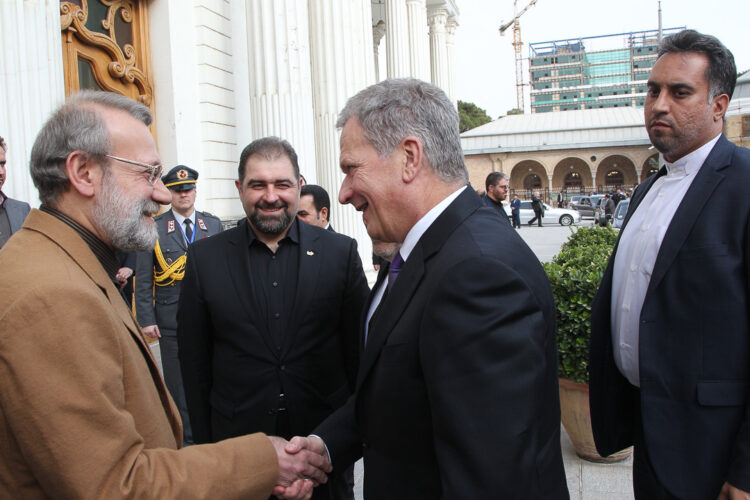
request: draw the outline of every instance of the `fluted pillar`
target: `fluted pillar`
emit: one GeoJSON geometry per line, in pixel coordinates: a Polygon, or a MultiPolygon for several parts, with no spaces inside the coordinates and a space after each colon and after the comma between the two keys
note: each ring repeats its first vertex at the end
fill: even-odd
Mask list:
{"type": "Polygon", "coordinates": [[[251,124],[253,139],[273,135],[287,139],[293,146],[298,154],[301,172],[310,183],[315,182],[316,166],[314,135],[309,132],[313,129],[312,94],[307,0],[247,0],[248,60],[251,124]]]}
{"type": "Polygon", "coordinates": [[[385,0],[386,43],[387,65],[387,78],[410,77],[410,61],[407,16],[407,10],[405,0],[385,0]]]}
{"type": "Polygon", "coordinates": [[[317,159],[317,182],[328,191],[331,198],[331,223],[335,229],[356,239],[365,269],[371,267],[371,243],[359,213],[350,205],[338,204],[338,193],[343,177],[339,167],[339,133],[335,126],[339,113],[348,98],[375,81],[375,64],[373,58],[372,18],[370,11],[371,5],[369,0],[309,0],[310,20],[312,77],[315,82],[313,105],[317,159]]]}
{"type": "Polygon", "coordinates": [[[447,10],[440,8],[428,10],[429,35],[430,39],[431,71],[431,79],[433,84],[444,90],[447,95],[450,84],[448,69],[449,64],[446,40],[447,38],[447,28],[448,14],[447,10]]]}
{"type": "Polygon", "coordinates": [[[385,34],[386,30],[385,26],[385,22],[381,20],[377,24],[372,27],[373,41],[373,54],[374,58],[375,78],[376,81],[380,81],[379,56],[379,46],[380,42],[385,34]]]}
{"type": "Polygon", "coordinates": [[[406,0],[408,26],[410,61],[410,73],[412,77],[418,78],[424,81],[429,81],[431,77],[430,72],[430,63],[429,40],[427,26],[426,0],[406,0]]]}
{"type": "Polygon", "coordinates": [[[447,95],[453,102],[456,107],[457,105],[457,97],[455,91],[455,43],[454,39],[456,30],[458,26],[455,16],[449,16],[446,25],[446,43],[447,61],[448,83],[448,87],[446,90],[447,95]]]}
{"type": "Polygon", "coordinates": [[[60,14],[60,2],[53,0],[32,0],[18,1],[0,0],[0,134],[7,142],[7,180],[2,189],[7,196],[25,201],[35,207],[39,206],[38,193],[30,177],[28,166],[31,148],[39,130],[54,108],[63,102],[65,97],[62,57],[60,14]]]}

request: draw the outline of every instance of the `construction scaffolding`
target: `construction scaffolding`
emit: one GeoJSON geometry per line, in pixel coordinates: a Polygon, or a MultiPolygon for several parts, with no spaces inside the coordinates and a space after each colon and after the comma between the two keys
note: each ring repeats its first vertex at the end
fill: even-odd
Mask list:
{"type": "MultiPolygon", "coordinates": [[[[651,30],[535,43],[529,44],[529,61],[531,109],[533,113],[615,107],[643,107],[647,90],[648,75],[657,57],[659,30],[651,30]]],[[[680,31],[682,27],[661,30],[665,36],[680,31]]]]}

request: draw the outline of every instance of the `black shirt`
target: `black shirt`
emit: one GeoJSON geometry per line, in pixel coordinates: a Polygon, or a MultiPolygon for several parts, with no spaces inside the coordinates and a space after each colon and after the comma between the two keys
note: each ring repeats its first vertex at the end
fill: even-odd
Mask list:
{"type": "Polygon", "coordinates": [[[501,202],[497,202],[488,195],[485,194],[483,198],[486,205],[495,208],[500,214],[502,219],[508,222],[508,217],[501,202]]]}
{"type": "Polygon", "coordinates": [[[288,323],[291,315],[297,288],[299,261],[299,233],[298,222],[295,216],[286,235],[279,243],[277,251],[273,253],[266,244],[258,239],[249,223],[246,224],[249,246],[248,250],[250,274],[249,278],[251,283],[256,311],[261,315],[271,334],[277,351],[281,350],[288,323]]]}
{"type": "Polygon", "coordinates": [[[115,255],[115,251],[90,231],[79,223],[62,212],[43,204],[39,209],[55,217],[70,227],[78,233],[87,244],[99,261],[107,274],[119,291],[119,283],[116,279],[116,274],[119,269],[119,263],[115,255]]]}

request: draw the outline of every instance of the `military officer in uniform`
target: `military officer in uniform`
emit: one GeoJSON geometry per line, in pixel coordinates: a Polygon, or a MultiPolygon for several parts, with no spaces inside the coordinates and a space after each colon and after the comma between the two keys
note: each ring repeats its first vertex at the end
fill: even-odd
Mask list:
{"type": "Polygon", "coordinates": [[[206,212],[199,212],[194,209],[198,172],[184,165],[177,165],[161,178],[172,197],[171,209],[154,218],[158,231],[158,239],[153,252],[138,254],[136,268],[135,293],[137,319],[145,334],[153,338],[160,338],[159,344],[165,382],[180,412],[183,421],[184,441],[188,445],[193,442],[186,404],[179,362],[176,332],[178,299],[185,267],[187,247],[191,243],[218,233],[222,230],[220,219],[206,212]]]}

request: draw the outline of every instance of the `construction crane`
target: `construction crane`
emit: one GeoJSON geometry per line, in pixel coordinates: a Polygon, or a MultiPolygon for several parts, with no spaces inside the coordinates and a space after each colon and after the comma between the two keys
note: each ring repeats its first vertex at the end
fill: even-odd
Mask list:
{"type": "Polygon", "coordinates": [[[522,42],[521,38],[519,18],[532,6],[538,1],[532,0],[518,13],[517,6],[518,0],[514,0],[514,17],[508,22],[501,25],[499,29],[500,35],[503,36],[505,31],[512,25],[513,27],[513,44],[515,52],[516,79],[517,97],[517,108],[524,111],[523,80],[522,53],[522,42]]]}

